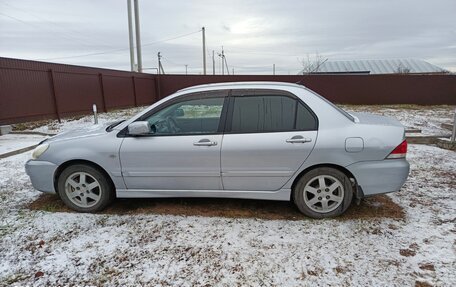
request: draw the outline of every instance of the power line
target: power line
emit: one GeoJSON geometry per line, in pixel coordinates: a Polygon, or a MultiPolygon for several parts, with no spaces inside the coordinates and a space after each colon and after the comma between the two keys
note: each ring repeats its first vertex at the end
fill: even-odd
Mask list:
{"type": "MultiPolygon", "coordinates": [[[[42,30],[42,27],[39,27],[39,26],[23,20],[10,15],[5,14],[0,12],[0,16],[1,15],[5,17],[9,18],[26,25],[42,30]]],[[[71,38],[63,35],[59,35],[61,36],[65,36],[63,37],[68,39],[71,40],[72,40],[71,38]]],[[[50,32],[56,34],[55,30],[50,32]]]]}
{"type": "MultiPolygon", "coordinates": [[[[118,48],[120,49],[115,49],[99,52],[69,56],[61,57],[50,58],[38,59],[36,60],[53,60],[64,59],[77,58],[91,56],[106,54],[112,53],[129,50],[131,48],[118,48]]],[[[169,41],[181,38],[197,33],[198,33],[202,30],[198,30],[200,31],[197,31],[181,35],[174,37],[161,40],[148,43],[140,45],[143,47],[154,45],[160,43],[169,41]]]]}
{"type": "MultiPolygon", "coordinates": [[[[76,55],[70,56],[57,57],[47,58],[40,58],[34,60],[51,60],[68,59],[85,57],[101,55],[106,54],[120,52],[131,48],[120,48],[118,49],[114,49],[97,52],[76,55]]],[[[200,30],[185,34],[174,37],[148,43],[138,46],[141,47],[149,46],[155,44],[173,40],[195,34],[201,32],[201,28],[200,30]]],[[[92,44],[82,41],[82,39],[68,35],[60,31],[54,30],[50,32],[60,36],[66,38],[70,40],[77,40],[86,45],[92,47],[98,44],[92,44]]],[[[4,16],[19,22],[33,27],[42,30],[40,26],[6,14],[0,12],[0,15],[4,16]]],[[[24,10],[23,12],[32,16],[44,22],[52,23],[54,25],[51,27],[58,27],[57,23],[50,21],[44,19],[29,12],[24,10]]],[[[0,4],[4,4],[12,8],[23,11],[23,10],[3,2],[0,2],[0,4]]],[[[133,47],[136,48],[138,45],[133,47]]]]}
{"type": "MultiPolygon", "coordinates": [[[[201,32],[201,30],[197,30],[199,31],[196,31],[181,35],[173,37],[160,40],[144,44],[141,45],[141,47],[149,46],[154,45],[158,43],[165,42],[181,38],[194,34],[201,32]]],[[[126,49],[128,49],[127,47],[126,49]]]]}
{"type": "MultiPolygon", "coordinates": [[[[66,38],[70,38],[79,41],[84,44],[86,45],[90,45],[91,46],[96,45],[101,46],[99,45],[107,46],[103,43],[99,42],[95,43],[96,42],[89,43],[87,42],[83,39],[79,37],[74,37],[73,35],[66,33],[69,32],[76,34],[83,35],[85,39],[87,35],[82,33],[82,32],[72,29],[66,28],[68,27],[63,28],[60,24],[61,23],[54,22],[32,13],[24,9],[19,8],[11,5],[11,4],[4,2],[0,2],[0,3],[9,7],[15,9],[33,17],[40,20],[42,23],[39,24],[46,23],[51,24],[51,26],[47,26],[52,29],[54,33],[58,33],[62,35],[66,38]],[[65,33],[64,31],[57,31],[56,27],[57,28],[65,29],[65,33]]],[[[30,23],[8,15],[2,14],[3,15],[11,18],[25,24],[33,26],[37,28],[39,28],[39,27],[35,25],[30,23]]]]}
{"type": "MultiPolygon", "coordinates": [[[[65,38],[72,41],[76,40],[80,41],[83,45],[88,47],[93,48],[94,44],[87,43],[78,38],[71,37],[58,31],[51,31],[53,30],[49,31],[49,32],[59,37],[65,38]]],[[[29,22],[23,20],[0,12],[0,15],[14,20],[21,23],[35,28],[41,30],[39,31],[43,31],[43,27],[38,26],[40,25],[33,24],[29,22]]]]}
{"type": "Polygon", "coordinates": [[[171,60],[166,57],[165,58],[162,54],[161,58],[174,65],[178,66],[182,66],[184,64],[178,63],[177,63],[171,60]]]}

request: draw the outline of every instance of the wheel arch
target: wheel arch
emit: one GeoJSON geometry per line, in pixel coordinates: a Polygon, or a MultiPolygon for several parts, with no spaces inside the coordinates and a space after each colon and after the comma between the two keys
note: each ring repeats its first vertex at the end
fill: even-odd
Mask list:
{"type": "Polygon", "coordinates": [[[106,170],[98,164],[94,162],[88,160],[78,159],[74,159],[65,162],[59,165],[54,174],[53,182],[56,193],[58,193],[58,179],[61,173],[68,167],[72,165],[79,164],[84,164],[92,167],[95,168],[101,172],[106,177],[108,181],[111,185],[115,192],[116,187],[113,181],[113,180],[106,170]]]}
{"type": "MultiPolygon", "coordinates": [[[[322,164],[318,164],[308,167],[300,172],[294,179],[291,188],[291,192],[290,199],[293,200],[293,195],[294,189],[296,185],[300,178],[310,171],[316,169],[316,168],[327,167],[336,169],[343,173],[351,180],[353,179],[352,185],[354,185],[354,187],[357,187],[357,181],[355,177],[349,170],[342,166],[336,164],[324,163],[322,164]]],[[[353,194],[356,195],[356,192],[353,194]]]]}

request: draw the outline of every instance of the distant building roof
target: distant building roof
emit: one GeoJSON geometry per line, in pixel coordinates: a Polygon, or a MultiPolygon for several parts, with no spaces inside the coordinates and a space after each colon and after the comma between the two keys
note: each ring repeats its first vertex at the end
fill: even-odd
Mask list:
{"type": "MultiPolygon", "coordinates": [[[[414,59],[387,59],[385,60],[360,60],[338,61],[327,61],[323,63],[317,68],[310,72],[312,74],[379,74],[402,73],[448,73],[445,69],[439,67],[422,60],[414,59]]],[[[305,73],[304,69],[300,74],[305,73]]]]}

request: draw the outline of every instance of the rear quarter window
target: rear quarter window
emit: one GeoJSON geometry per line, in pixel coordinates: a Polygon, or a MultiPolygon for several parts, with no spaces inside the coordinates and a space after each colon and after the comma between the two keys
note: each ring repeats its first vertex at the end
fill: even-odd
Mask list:
{"type": "Polygon", "coordinates": [[[303,103],[298,102],[296,117],[296,129],[304,131],[309,130],[316,130],[317,128],[317,122],[314,116],[309,110],[309,109],[302,104],[303,103]]]}

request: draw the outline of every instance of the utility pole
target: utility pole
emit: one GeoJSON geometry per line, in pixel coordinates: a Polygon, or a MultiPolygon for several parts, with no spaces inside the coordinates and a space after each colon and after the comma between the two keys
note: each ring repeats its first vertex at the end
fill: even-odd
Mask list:
{"type": "Polygon", "coordinates": [[[224,56],[225,58],[224,54],[223,45],[222,48],[221,54],[219,54],[219,56],[221,59],[221,71],[222,75],[224,75],[224,71],[225,65],[224,56]]]}
{"type": "Polygon", "coordinates": [[[158,74],[165,74],[163,67],[161,63],[161,57],[162,57],[160,52],[159,51],[157,55],[158,59],[158,74]]]}
{"type": "Polygon", "coordinates": [[[139,9],[138,0],[134,0],[134,6],[135,20],[136,38],[137,58],[138,68],[138,72],[142,73],[142,60],[141,47],[140,32],[139,13],[139,9]]]}
{"type": "Polygon", "coordinates": [[[221,72],[223,76],[224,74],[225,68],[226,66],[226,71],[229,76],[229,68],[227,64],[226,57],[224,53],[224,50],[222,45],[222,49],[221,54],[218,54],[218,55],[221,59],[221,72]]]}
{"type": "Polygon", "coordinates": [[[232,75],[234,75],[234,68],[232,68],[232,75]]]}
{"type": "Polygon", "coordinates": [[[275,75],[275,64],[273,64],[273,75],[275,75]]]}
{"type": "Polygon", "coordinates": [[[186,63],[185,68],[185,73],[187,76],[187,69],[188,65],[186,63]]]}
{"type": "Polygon", "coordinates": [[[135,61],[133,37],[133,26],[132,17],[131,0],[129,0],[127,1],[128,11],[128,21],[129,37],[130,57],[131,71],[134,72],[135,70],[135,61]]]}
{"type": "Polygon", "coordinates": [[[206,51],[205,34],[205,27],[202,27],[202,36],[203,52],[203,74],[206,75],[206,51]]]}
{"type": "Polygon", "coordinates": [[[212,52],[212,61],[213,71],[213,75],[215,75],[215,62],[214,49],[212,52]]]}
{"type": "Polygon", "coordinates": [[[227,56],[223,56],[225,65],[226,65],[226,69],[228,76],[229,74],[229,68],[227,64],[226,57],[227,56]]]}

